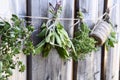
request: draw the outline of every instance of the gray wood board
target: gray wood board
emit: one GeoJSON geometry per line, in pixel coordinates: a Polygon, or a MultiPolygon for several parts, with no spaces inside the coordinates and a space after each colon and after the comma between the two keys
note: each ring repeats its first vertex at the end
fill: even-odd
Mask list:
{"type": "MultiPolygon", "coordinates": [[[[19,2],[18,0],[9,0],[9,10],[10,10],[10,13],[8,13],[10,15],[10,14],[15,14],[19,16],[23,16],[26,15],[26,0],[20,0],[19,2]]],[[[18,65],[15,70],[13,70],[13,75],[9,78],[9,80],[26,80],[26,70],[24,72],[21,73],[21,72],[19,72],[18,65]]],[[[25,66],[28,66],[26,65],[26,55],[25,55],[21,53],[22,54],[16,55],[13,59],[14,60],[17,61],[17,59],[15,59],[19,57],[19,60],[23,62],[23,64],[25,64],[25,66]]],[[[9,11],[8,11],[9,12],[9,11]]],[[[26,69],[27,69],[27,68],[26,69]]]]}
{"type": "Polygon", "coordinates": [[[112,9],[111,11],[110,9],[110,17],[114,26],[113,27],[116,32],[117,32],[116,37],[116,38],[118,41],[118,43],[114,45],[116,46],[114,48],[110,48],[110,49],[107,54],[106,64],[107,62],[106,67],[106,80],[119,80],[119,60],[120,56],[119,58],[120,52],[120,48],[119,50],[120,44],[120,27],[119,29],[120,23],[119,24],[120,18],[120,9],[119,11],[120,6],[119,5],[120,5],[120,1],[118,0],[109,0],[108,3],[108,7],[112,7],[115,3],[116,4],[118,5],[113,8],[112,9]],[[115,27],[116,26],[118,27],[115,27]]]}
{"type": "MultiPolygon", "coordinates": [[[[100,80],[101,68],[101,49],[100,49],[96,52],[92,52],[91,55],[87,55],[85,59],[86,60],[80,61],[78,63],[78,75],[77,80],[100,80]]],[[[90,28],[93,28],[93,25],[97,22],[98,18],[98,17],[102,15],[103,8],[103,4],[104,4],[103,1],[104,0],[95,0],[97,1],[93,0],[89,1],[90,0],[78,0],[80,1],[79,3],[80,11],[82,11],[84,15],[85,22],[87,23],[90,28]],[[98,4],[100,2],[102,2],[102,3],[98,4]],[[101,12],[99,11],[102,10],[101,12]]]]}

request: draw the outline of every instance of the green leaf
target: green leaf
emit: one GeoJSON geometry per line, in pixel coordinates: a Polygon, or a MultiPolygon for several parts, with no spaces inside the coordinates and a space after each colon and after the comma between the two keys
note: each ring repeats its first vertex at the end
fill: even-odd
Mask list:
{"type": "Polygon", "coordinates": [[[12,17],[16,19],[18,19],[18,17],[14,14],[12,14],[12,17]]]}
{"type": "Polygon", "coordinates": [[[61,47],[62,47],[62,42],[59,35],[56,33],[55,34],[55,40],[57,44],[61,47]]]}
{"type": "Polygon", "coordinates": [[[40,37],[45,37],[45,36],[47,32],[47,28],[45,28],[37,35],[40,37]]]}
{"type": "Polygon", "coordinates": [[[10,77],[13,73],[11,69],[12,68],[8,68],[6,72],[7,73],[8,73],[10,77]]]}
{"type": "Polygon", "coordinates": [[[49,43],[46,43],[44,47],[42,56],[45,57],[47,57],[52,47],[51,46],[49,43]]]}
{"type": "Polygon", "coordinates": [[[46,24],[44,22],[41,27],[41,29],[42,29],[46,28],[46,24]]]}
{"type": "Polygon", "coordinates": [[[0,29],[4,27],[4,22],[0,22],[0,29]]]}
{"type": "Polygon", "coordinates": [[[65,39],[64,40],[64,35],[60,33],[59,29],[58,28],[56,33],[59,35],[61,42],[63,46],[66,45],[66,41],[64,41],[65,39]]]}
{"type": "Polygon", "coordinates": [[[63,27],[60,22],[56,24],[58,30],[59,28],[59,30],[63,29],[63,27]]]}
{"type": "Polygon", "coordinates": [[[10,23],[9,22],[5,22],[5,23],[4,27],[5,25],[4,29],[7,30],[11,27],[10,23]]]}
{"type": "Polygon", "coordinates": [[[109,40],[108,44],[112,47],[114,47],[114,45],[113,41],[109,40]]]}
{"type": "Polygon", "coordinates": [[[69,57],[69,52],[65,49],[62,47],[56,47],[58,46],[55,47],[61,58],[66,59],[70,58],[69,57]]]}
{"type": "Polygon", "coordinates": [[[2,71],[3,63],[4,62],[0,61],[0,74],[2,71]]]}
{"type": "Polygon", "coordinates": [[[52,34],[53,36],[51,29],[45,39],[46,42],[49,43],[51,39],[52,34]]]}
{"type": "Polygon", "coordinates": [[[83,14],[80,10],[78,13],[78,17],[83,19],[83,14]]]}
{"type": "Polygon", "coordinates": [[[37,46],[37,48],[35,48],[35,54],[39,54],[43,51],[45,43],[45,40],[42,40],[37,46]]]}
{"type": "Polygon", "coordinates": [[[53,30],[50,37],[50,42],[49,43],[54,46],[55,44],[55,32],[53,30]]]}
{"type": "Polygon", "coordinates": [[[116,38],[116,32],[111,32],[110,36],[111,34],[111,37],[116,38]]]}
{"type": "Polygon", "coordinates": [[[24,72],[25,70],[25,65],[20,65],[19,72],[24,72]]]}
{"type": "Polygon", "coordinates": [[[27,31],[33,31],[34,30],[34,26],[30,25],[28,25],[25,27],[29,30],[27,31]]]}

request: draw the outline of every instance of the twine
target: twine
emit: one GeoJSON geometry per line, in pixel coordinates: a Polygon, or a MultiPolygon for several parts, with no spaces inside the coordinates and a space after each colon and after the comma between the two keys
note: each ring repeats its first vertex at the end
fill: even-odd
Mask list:
{"type": "MultiPolygon", "coordinates": [[[[51,18],[45,17],[31,16],[25,16],[19,15],[19,17],[24,18],[28,18],[37,19],[50,20],[55,20],[68,21],[73,21],[71,20],[76,21],[78,21],[76,23],[70,26],[71,27],[77,25],[81,20],[78,18],[51,18]]],[[[109,12],[105,12],[102,16],[99,17],[98,17],[96,21],[101,20],[103,17],[104,16],[109,14],[107,13],[109,12]]],[[[119,4],[117,3],[115,4],[111,7],[109,8],[110,12],[119,4]]],[[[82,19],[83,21],[90,20],[92,19],[89,19],[85,18],[87,19],[82,19]]],[[[32,21],[26,21],[27,23],[31,23],[32,25],[32,21]]],[[[95,26],[94,26],[93,30],[97,27],[95,26]]]]}

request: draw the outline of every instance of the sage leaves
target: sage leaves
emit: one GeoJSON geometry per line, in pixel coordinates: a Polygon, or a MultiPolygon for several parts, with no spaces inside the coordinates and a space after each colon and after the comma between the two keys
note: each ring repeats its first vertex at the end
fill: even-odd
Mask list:
{"type": "Polygon", "coordinates": [[[41,27],[41,32],[37,35],[42,39],[41,42],[37,45],[35,50],[36,54],[43,53],[41,54],[45,57],[48,56],[49,53],[52,48],[55,48],[60,56],[60,57],[64,59],[68,59],[70,56],[70,52],[67,50],[71,49],[75,50],[74,49],[73,45],[67,33],[64,29],[64,28],[60,22],[52,21],[49,22],[48,20],[48,23],[45,24],[44,22],[43,25],[41,27]]]}

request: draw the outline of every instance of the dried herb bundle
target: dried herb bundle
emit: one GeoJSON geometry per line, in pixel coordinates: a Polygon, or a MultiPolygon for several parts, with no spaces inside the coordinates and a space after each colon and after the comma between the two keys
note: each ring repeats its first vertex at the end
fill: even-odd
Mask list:
{"type": "MultiPolygon", "coordinates": [[[[96,50],[95,45],[96,41],[91,37],[89,37],[90,30],[86,24],[86,22],[85,24],[82,20],[80,24],[78,27],[78,31],[75,32],[75,36],[72,41],[74,45],[77,55],[78,53],[78,58],[82,59],[83,57],[84,59],[85,55],[93,51],[94,50],[96,50]]],[[[81,13],[79,13],[79,18],[82,19],[83,17],[81,13]]]]}

